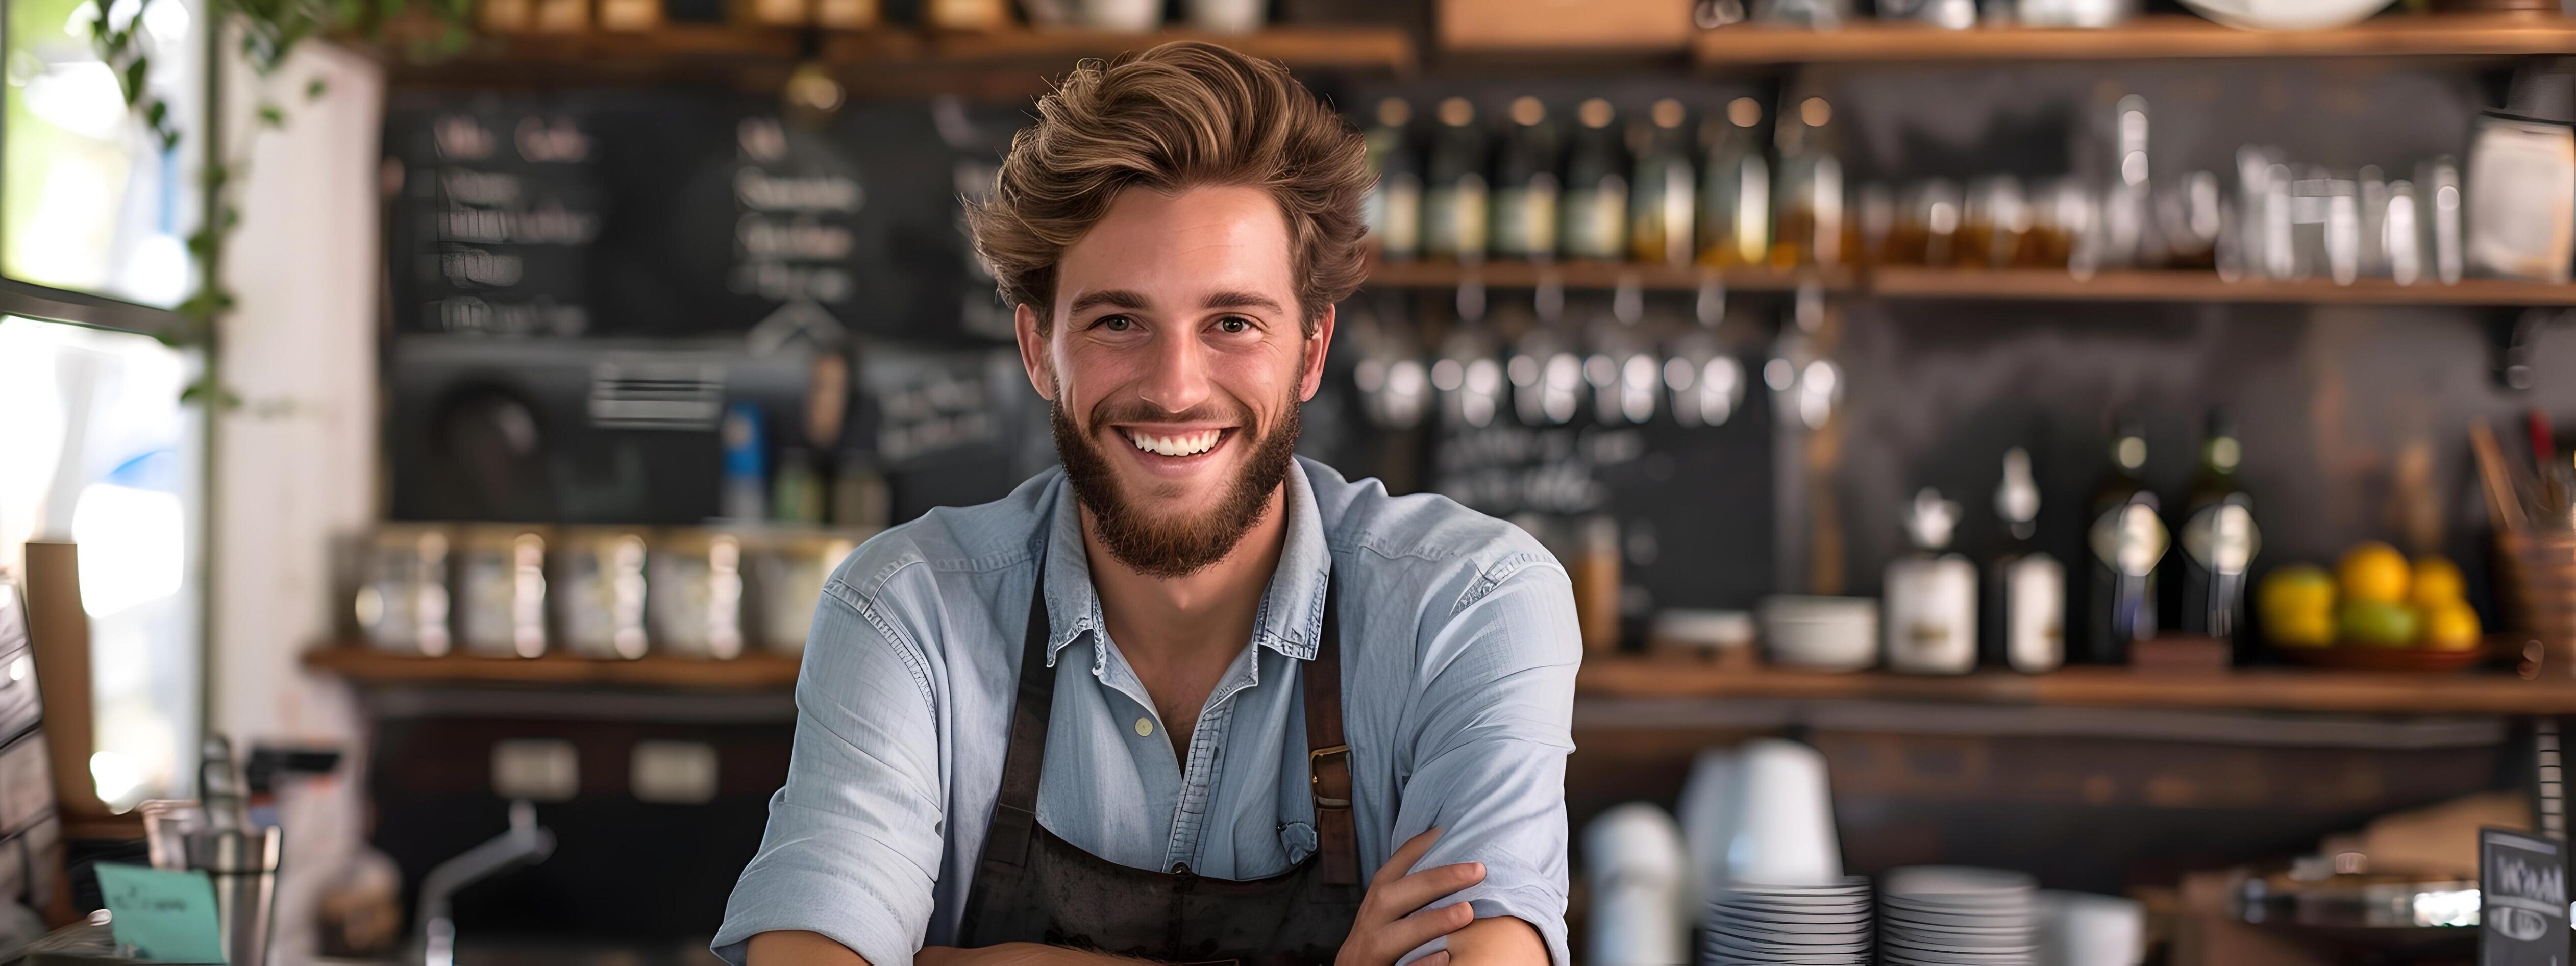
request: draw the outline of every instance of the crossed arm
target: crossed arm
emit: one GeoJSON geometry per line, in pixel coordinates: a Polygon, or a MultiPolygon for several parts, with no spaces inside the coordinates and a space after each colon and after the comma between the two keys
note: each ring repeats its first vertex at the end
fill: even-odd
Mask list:
{"type": "MultiPolygon", "coordinates": [[[[1426,909],[1428,904],[1481,881],[1485,872],[1480,863],[1461,863],[1405,872],[1426,853],[1441,831],[1434,828],[1406,842],[1372,878],[1350,935],[1342,947],[1335,966],[1392,966],[1399,958],[1432,939],[1448,936],[1447,948],[1415,960],[1416,966],[1548,966],[1549,955],[1536,929],[1510,916],[1475,919],[1467,902],[1426,909]]],[[[922,948],[915,958],[916,966],[1137,966],[1139,961],[1097,953],[1028,943],[1015,943],[977,949],[938,947],[922,948]]],[[[867,966],[865,958],[816,932],[782,931],[758,934],[750,941],[747,966],[867,966]]]]}
{"type": "MultiPolygon", "coordinates": [[[[1450,934],[1449,949],[1415,961],[1422,966],[1538,966],[1547,962],[1547,953],[1535,929],[1515,917],[1479,919],[1450,934]]],[[[1137,961],[1076,950],[1032,944],[1010,944],[982,949],[924,948],[915,959],[918,966],[1133,966],[1137,961]]],[[[820,934],[800,931],[762,933],[750,942],[750,966],[866,966],[865,959],[820,934]]]]}

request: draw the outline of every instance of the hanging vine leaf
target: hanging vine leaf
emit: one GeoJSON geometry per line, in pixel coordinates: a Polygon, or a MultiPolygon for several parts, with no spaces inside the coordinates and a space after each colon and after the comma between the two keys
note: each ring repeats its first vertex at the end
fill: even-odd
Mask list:
{"type": "Polygon", "coordinates": [[[149,58],[137,52],[126,65],[120,77],[120,84],[125,97],[130,105],[142,97],[146,89],[145,85],[149,67],[149,58]]]}
{"type": "MultiPolygon", "coordinates": [[[[380,40],[383,25],[416,8],[430,12],[446,28],[434,51],[451,53],[466,46],[464,26],[473,0],[204,0],[209,29],[237,31],[239,54],[261,80],[261,93],[303,41],[317,35],[358,33],[380,40]]],[[[206,152],[198,169],[198,191],[209,207],[209,217],[184,240],[197,288],[177,306],[178,324],[154,336],[172,346],[205,348],[209,373],[219,373],[215,343],[218,321],[236,307],[235,297],[221,282],[226,239],[242,220],[229,192],[242,173],[244,145],[227,143],[207,132],[206,152]]],[[[125,102],[168,152],[176,150],[181,139],[169,102],[149,92],[152,38],[143,15],[153,0],[90,0],[94,14],[88,23],[92,50],[116,78],[125,102]],[[113,15],[119,2],[132,2],[133,10],[119,21],[113,15]]],[[[230,410],[242,401],[208,375],[186,389],[182,401],[212,403],[230,410]]],[[[281,128],[287,120],[287,110],[273,98],[261,97],[256,110],[260,130],[281,128]]],[[[323,77],[308,77],[302,88],[307,103],[321,97],[329,89],[323,77]]]]}
{"type": "Polygon", "coordinates": [[[201,377],[186,387],[181,394],[181,402],[185,404],[211,401],[222,410],[229,411],[239,408],[243,402],[242,397],[228,389],[222,388],[201,377]]]}

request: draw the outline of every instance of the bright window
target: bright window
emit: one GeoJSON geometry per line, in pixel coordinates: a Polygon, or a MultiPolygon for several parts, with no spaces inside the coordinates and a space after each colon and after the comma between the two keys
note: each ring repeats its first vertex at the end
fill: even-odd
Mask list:
{"type": "Polygon", "coordinates": [[[0,414],[0,540],[0,566],[21,573],[28,540],[68,540],[79,545],[83,605],[91,620],[96,750],[90,764],[101,798],[121,810],[144,798],[183,795],[191,790],[200,716],[196,531],[200,432],[195,412],[178,401],[193,375],[194,359],[146,337],[0,316],[0,414]]]}

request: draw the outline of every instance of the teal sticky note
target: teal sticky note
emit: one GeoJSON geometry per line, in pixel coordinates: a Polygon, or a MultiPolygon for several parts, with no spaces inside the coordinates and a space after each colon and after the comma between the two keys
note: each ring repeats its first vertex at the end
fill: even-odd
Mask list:
{"type": "Polygon", "coordinates": [[[132,946],[142,958],[163,962],[217,964],[227,961],[221,943],[216,902],[210,879],[201,871],[170,871],[138,866],[101,863],[94,866],[106,906],[110,911],[112,936],[118,943],[132,946]]]}

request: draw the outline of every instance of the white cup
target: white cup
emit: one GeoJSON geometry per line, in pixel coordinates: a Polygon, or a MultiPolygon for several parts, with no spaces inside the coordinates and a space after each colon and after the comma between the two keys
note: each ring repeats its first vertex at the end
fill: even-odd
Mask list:
{"type": "Polygon", "coordinates": [[[1192,25],[1207,32],[1229,34],[1246,34],[1257,30],[1264,24],[1266,0],[1190,0],[1188,8],[1192,25]]]}
{"type": "Polygon", "coordinates": [[[1679,798],[1676,816],[1686,847],[1689,862],[1687,884],[1691,887],[1685,898],[1685,909],[1698,909],[1716,895],[1726,877],[1725,856],[1741,799],[1737,751],[1732,748],[1711,748],[1700,753],[1679,798]]]}
{"type": "Polygon", "coordinates": [[[1683,904],[1685,870],[1682,837],[1671,816],[1652,803],[1632,802],[1607,810],[1586,826],[1583,839],[1586,877],[1592,899],[1591,922],[1583,962],[1605,966],[1664,966],[1692,961],[1687,952],[1691,921],[1683,904]]]}
{"type": "Polygon", "coordinates": [[[1077,23],[1083,27],[1096,30],[1131,33],[1151,32],[1160,26],[1163,7],[1162,0],[1079,0],[1077,23]]]}
{"type": "Polygon", "coordinates": [[[2116,897],[2061,891],[2041,891],[2036,894],[2038,966],[2134,966],[2143,961],[2145,952],[2143,907],[2135,901],[2116,897]]]}
{"type": "Polygon", "coordinates": [[[1757,739],[1743,744],[1737,768],[1740,802],[1725,853],[1725,872],[1730,881],[1771,885],[1822,886],[1841,881],[1842,870],[1825,763],[1814,747],[1781,739],[1757,739]]]}

